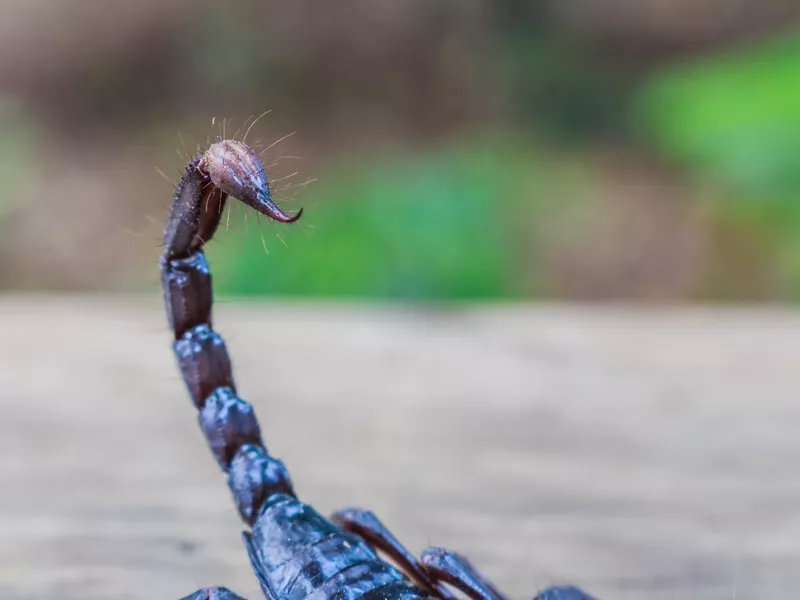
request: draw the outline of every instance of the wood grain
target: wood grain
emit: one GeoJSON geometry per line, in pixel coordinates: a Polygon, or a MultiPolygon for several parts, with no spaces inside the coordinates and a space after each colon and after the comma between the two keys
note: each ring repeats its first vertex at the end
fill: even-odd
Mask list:
{"type": "MultiPolygon", "coordinates": [[[[416,553],[429,544],[445,545],[465,553],[514,597],[529,598],[546,585],[571,580],[604,599],[786,599],[800,587],[800,376],[800,314],[772,310],[657,310],[521,307],[421,311],[328,305],[219,303],[215,317],[232,353],[240,393],[256,405],[270,450],[289,464],[300,496],[325,513],[348,504],[372,507],[416,553]]],[[[13,297],[0,298],[0,597],[7,600],[176,598],[204,585],[223,584],[253,598],[259,597],[239,537],[240,526],[223,479],[204,444],[172,358],[162,307],[154,298],[13,297]]]]}

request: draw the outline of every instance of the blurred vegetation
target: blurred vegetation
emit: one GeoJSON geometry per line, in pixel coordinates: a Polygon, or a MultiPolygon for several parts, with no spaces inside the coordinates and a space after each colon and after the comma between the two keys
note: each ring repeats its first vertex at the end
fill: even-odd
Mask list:
{"type": "Polygon", "coordinates": [[[3,183],[3,193],[0,197],[0,219],[6,211],[10,211],[19,197],[20,191],[29,181],[34,171],[32,164],[34,160],[32,133],[32,124],[26,121],[24,111],[10,98],[5,98],[0,94],[0,179],[3,183]]]}
{"type": "Polygon", "coordinates": [[[269,225],[254,226],[235,216],[232,233],[222,234],[209,256],[225,266],[217,284],[221,292],[238,295],[269,294],[305,294],[317,296],[359,296],[424,299],[520,297],[531,291],[531,282],[519,279],[519,260],[532,228],[528,227],[535,205],[528,203],[526,186],[540,182],[541,169],[528,148],[516,146],[501,138],[358,168],[339,169],[313,185],[313,208],[306,213],[306,231],[299,223],[285,229],[286,246],[276,242],[269,225]],[[259,235],[269,240],[269,254],[257,251],[259,235]]]}
{"type": "Polygon", "coordinates": [[[282,169],[268,169],[289,208],[309,207],[301,223],[288,227],[264,223],[234,206],[229,227],[210,248],[220,292],[231,295],[295,295],[433,300],[506,298],[800,300],[800,32],[792,27],[794,12],[779,0],[742,2],[738,10],[720,11],[727,0],[676,0],[672,3],[607,1],[602,14],[586,2],[503,0],[493,3],[418,0],[380,3],[358,0],[332,4],[231,1],[222,12],[216,4],[183,0],[112,1],[105,12],[91,11],[78,0],[36,6],[10,0],[0,41],[0,171],[7,191],[0,203],[0,286],[9,289],[142,289],[153,283],[154,256],[169,194],[153,175],[153,163],[171,177],[207,138],[237,129],[249,114],[273,110],[252,132],[262,148],[288,131],[300,132],[267,154],[307,156],[296,179],[318,178],[291,202],[282,169]]]}
{"type": "Polygon", "coordinates": [[[800,48],[800,35],[792,35],[752,47],[701,60],[691,64],[668,69],[654,77],[652,82],[645,86],[640,99],[643,120],[649,135],[661,149],[701,176],[719,180],[735,187],[739,195],[766,200],[786,200],[800,188],[800,48]]]}
{"type": "Polygon", "coordinates": [[[665,70],[654,77],[643,89],[638,100],[638,118],[646,139],[667,156],[679,163],[700,181],[715,188],[707,209],[721,220],[738,223],[746,238],[760,241],[768,254],[766,268],[776,269],[785,283],[784,292],[794,299],[800,299],[800,68],[800,35],[793,33],[770,41],[665,70]]]}

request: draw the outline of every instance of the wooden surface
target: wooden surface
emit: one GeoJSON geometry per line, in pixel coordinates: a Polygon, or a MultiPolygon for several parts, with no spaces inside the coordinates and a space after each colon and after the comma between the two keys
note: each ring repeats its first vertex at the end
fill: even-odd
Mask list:
{"type": "MultiPolygon", "coordinates": [[[[576,582],[603,599],[787,599],[800,595],[800,314],[762,311],[642,311],[545,307],[418,312],[279,304],[263,305],[219,304],[216,319],[232,353],[240,392],[256,406],[270,451],[287,461],[301,497],[325,513],[345,505],[371,506],[416,553],[429,543],[449,546],[466,554],[515,598],[531,598],[538,588],[563,580],[576,582]]],[[[259,597],[239,537],[240,526],[223,479],[204,444],[169,350],[169,334],[157,299],[0,298],[0,599],[173,599],[203,585],[225,584],[252,598],[259,597]]]]}

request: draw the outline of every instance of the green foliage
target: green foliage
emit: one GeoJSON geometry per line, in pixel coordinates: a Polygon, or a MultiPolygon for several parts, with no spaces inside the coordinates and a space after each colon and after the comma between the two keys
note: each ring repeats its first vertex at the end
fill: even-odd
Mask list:
{"type": "Polygon", "coordinates": [[[675,68],[657,76],[641,95],[639,105],[640,123],[647,136],[669,155],[684,162],[699,174],[712,177],[737,187],[744,194],[760,198],[780,198],[800,191],[800,46],[800,33],[761,46],[748,48],[726,55],[675,68]]]}
{"type": "Polygon", "coordinates": [[[265,294],[418,299],[449,299],[506,298],[522,295],[522,283],[518,275],[517,255],[526,242],[526,217],[532,205],[524,202],[526,187],[537,178],[535,157],[511,145],[493,140],[471,147],[425,154],[384,164],[367,165],[328,176],[308,188],[302,203],[310,202],[305,216],[296,224],[283,227],[262,221],[257,227],[251,213],[244,224],[241,211],[236,210],[230,232],[222,231],[210,252],[217,274],[216,285],[222,294],[249,295],[265,294]],[[286,246],[277,241],[271,227],[280,227],[286,246]],[[261,236],[265,239],[270,253],[262,251],[261,236]]]}
{"type": "Polygon", "coordinates": [[[636,117],[642,133],[662,152],[681,163],[702,180],[714,183],[719,192],[706,206],[710,216],[724,222],[737,222],[750,239],[767,244],[772,263],[783,281],[785,296],[800,300],[800,34],[794,33],[767,43],[671,69],[658,75],[643,91],[639,99],[636,117]]]}

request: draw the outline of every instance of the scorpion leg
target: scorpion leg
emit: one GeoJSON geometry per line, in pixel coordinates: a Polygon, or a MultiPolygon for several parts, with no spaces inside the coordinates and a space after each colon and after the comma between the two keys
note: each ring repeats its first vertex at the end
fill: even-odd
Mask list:
{"type": "Polygon", "coordinates": [[[230,591],[229,589],[222,587],[216,587],[214,588],[205,588],[181,599],[182,600],[244,600],[243,598],[230,591]]]}
{"type": "Polygon", "coordinates": [[[555,586],[546,589],[535,597],[534,600],[596,600],[594,597],[590,596],[577,587],[571,586],[555,586]]]}
{"type": "Polygon", "coordinates": [[[505,596],[497,590],[495,586],[483,577],[466,558],[446,549],[438,547],[430,547],[423,552],[421,562],[427,572],[433,579],[451,584],[475,600],[506,600],[505,596]]]}
{"type": "MultiPolygon", "coordinates": [[[[330,519],[341,527],[360,536],[375,548],[387,554],[403,568],[414,580],[420,586],[444,600],[452,600],[456,597],[443,584],[447,582],[476,600],[506,600],[505,596],[492,584],[478,573],[476,569],[464,558],[443,548],[430,548],[424,552],[421,562],[408,551],[376,516],[373,512],[362,509],[350,508],[335,512],[330,519]]],[[[579,596],[553,595],[555,587],[545,591],[551,596],[540,595],[537,600],[592,600],[587,596],[579,596]]]]}
{"type": "Polygon", "coordinates": [[[331,516],[331,520],[342,528],[358,535],[374,548],[390,556],[420,587],[444,600],[455,600],[456,596],[437,580],[431,577],[419,560],[410,553],[372,511],[355,508],[349,508],[338,511],[331,516]]]}
{"type": "MultiPolygon", "coordinates": [[[[475,567],[464,557],[446,549],[437,547],[431,547],[424,551],[422,557],[422,563],[433,578],[441,580],[451,584],[475,600],[506,600],[505,596],[489,581],[479,573],[475,567]]],[[[575,586],[554,586],[543,590],[533,600],[597,600],[575,586]]]]}

